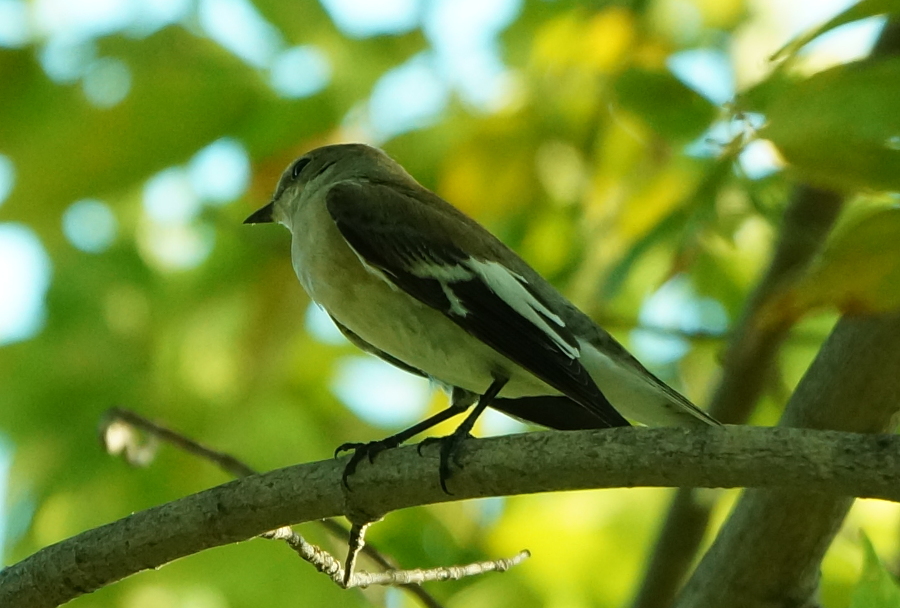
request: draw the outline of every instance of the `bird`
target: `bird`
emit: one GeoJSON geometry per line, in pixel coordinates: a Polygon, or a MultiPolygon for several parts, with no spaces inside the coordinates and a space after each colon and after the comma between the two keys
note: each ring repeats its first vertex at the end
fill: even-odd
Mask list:
{"type": "Polygon", "coordinates": [[[404,168],[379,149],[359,142],[321,146],[297,158],[284,170],[270,202],[249,216],[244,224],[280,223],[291,232],[292,270],[311,299],[324,309],[352,344],[408,372],[428,378],[450,392],[450,407],[411,427],[380,441],[342,444],[335,453],[354,450],[342,477],[345,484],[363,458],[373,462],[379,452],[399,445],[437,424],[472,408],[457,430],[441,441],[440,482],[445,493],[462,441],[468,437],[477,418],[488,406],[533,424],[559,430],[594,429],[629,426],[631,420],[653,426],[716,426],[717,421],[649,371],[614,338],[568,300],[526,262],[480,224],[416,181],[404,168]]]}

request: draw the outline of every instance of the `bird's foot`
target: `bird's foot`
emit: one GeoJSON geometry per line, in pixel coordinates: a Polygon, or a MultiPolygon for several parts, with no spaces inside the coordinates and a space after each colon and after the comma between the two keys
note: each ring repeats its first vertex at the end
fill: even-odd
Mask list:
{"type": "Polygon", "coordinates": [[[368,459],[369,463],[374,463],[375,457],[381,452],[398,446],[399,442],[391,440],[394,438],[386,438],[388,439],[368,442],[350,442],[342,444],[336,449],[334,454],[335,458],[339,457],[343,452],[354,451],[344,470],[342,476],[342,483],[347,490],[350,490],[348,482],[349,477],[355,473],[358,465],[363,459],[368,459]]]}
{"type": "Polygon", "coordinates": [[[451,464],[458,468],[462,468],[462,464],[460,460],[460,448],[463,441],[475,438],[467,431],[458,429],[453,433],[443,437],[432,437],[424,439],[417,447],[420,456],[423,447],[436,443],[440,443],[439,479],[442,490],[448,495],[452,495],[447,486],[447,482],[453,474],[453,470],[451,464]]]}

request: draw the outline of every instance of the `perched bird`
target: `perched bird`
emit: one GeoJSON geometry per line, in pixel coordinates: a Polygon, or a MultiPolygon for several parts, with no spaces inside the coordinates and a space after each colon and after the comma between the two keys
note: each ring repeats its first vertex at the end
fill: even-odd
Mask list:
{"type": "Polygon", "coordinates": [[[427,377],[451,391],[450,408],[381,442],[346,444],[339,449],[356,449],[344,475],[351,475],[357,463],[475,405],[473,411],[441,447],[441,484],[445,484],[458,443],[468,435],[477,417],[487,405],[532,423],[563,430],[628,426],[627,418],[651,425],[714,425],[718,423],[643,367],[625,348],[572,304],[516,254],[483,227],[419,183],[381,150],[360,143],[320,147],[296,159],[283,173],[271,201],[245,220],[247,224],[279,222],[292,231],[292,265],[302,286],[353,344],[407,371],[427,377]]]}

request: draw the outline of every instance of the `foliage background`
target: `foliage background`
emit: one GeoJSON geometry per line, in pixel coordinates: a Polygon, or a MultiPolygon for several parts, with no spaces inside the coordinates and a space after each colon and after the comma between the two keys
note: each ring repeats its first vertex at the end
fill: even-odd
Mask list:
{"type": "MultiPolygon", "coordinates": [[[[835,319],[834,308],[882,309],[896,304],[896,292],[882,288],[898,243],[892,194],[897,189],[896,122],[888,103],[900,81],[894,62],[848,83],[846,71],[822,80],[821,71],[864,54],[878,23],[838,41],[790,50],[788,61],[769,61],[772,54],[802,29],[824,22],[842,6],[821,7],[816,22],[799,20],[806,3],[681,0],[602,2],[533,1],[364,3],[263,0],[76,3],[6,0],[0,4],[0,238],[0,298],[8,311],[26,284],[38,292],[28,315],[2,325],[0,353],[0,523],[3,563],[11,563],[48,544],[136,511],[226,481],[213,466],[166,448],[146,470],[133,470],[102,452],[94,434],[105,409],[126,406],[263,469],[327,457],[343,442],[381,437],[442,406],[444,397],[363,357],[316,316],[290,268],[288,236],[281,228],[241,226],[243,218],[266,201],[282,169],[296,156],[322,143],[362,140],[382,146],[425,184],[488,226],[666,379],[702,405],[714,386],[723,338],[768,259],[786,200],[798,177],[856,193],[844,235],[776,312],[798,320],[752,422],[770,425],[835,319]],[[771,140],[747,140],[769,115],[771,140]],[[38,247],[37,267],[30,265],[24,241],[38,247]],[[743,117],[723,105],[736,94],[743,117]],[[870,161],[862,168],[848,161],[862,154],[870,161]],[[850,86],[851,102],[834,93],[850,86]]],[[[625,604],[633,592],[669,494],[666,490],[632,489],[449,504],[393,514],[371,530],[369,540],[410,568],[508,556],[527,546],[535,557],[510,573],[429,586],[447,605],[609,606],[625,604]]],[[[340,591],[277,544],[257,540],[205,552],[76,600],[72,606],[219,608],[264,605],[412,605],[396,590],[340,591]]],[[[883,560],[897,561],[897,508],[884,503],[860,500],[825,562],[824,605],[847,606],[865,554],[857,532],[863,526],[883,560]]],[[[522,428],[496,415],[483,422],[480,433],[509,432],[522,428]]],[[[735,494],[708,492],[722,519],[735,494]]],[[[338,546],[312,525],[303,534],[327,546],[338,546]]]]}

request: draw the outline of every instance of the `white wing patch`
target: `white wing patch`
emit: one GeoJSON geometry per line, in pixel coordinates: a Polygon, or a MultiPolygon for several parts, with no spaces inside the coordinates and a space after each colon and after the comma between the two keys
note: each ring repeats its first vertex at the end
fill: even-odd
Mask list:
{"type": "Polygon", "coordinates": [[[464,317],[470,312],[466,309],[457,296],[445,282],[439,281],[443,292],[447,298],[450,304],[450,312],[455,315],[462,317],[464,317]]]}
{"type": "Polygon", "coordinates": [[[442,282],[452,282],[470,280],[474,277],[474,273],[470,269],[458,264],[451,265],[441,264],[436,264],[423,261],[419,261],[409,267],[409,272],[417,277],[424,278],[435,279],[442,282]]]}
{"type": "MultiPolygon", "coordinates": [[[[469,313],[453,290],[453,283],[469,281],[480,281],[514,310],[545,334],[571,359],[577,359],[581,353],[580,348],[569,343],[560,335],[559,330],[566,326],[562,318],[537,299],[524,286],[527,282],[525,278],[495,261],[482,261],[470,257],[458,264],[443,264],[424,261],[418,261],[407,269],[411,274],[420,278],[437,280],[449,302],[451,313],[463,318],[469,313]]],[[[369,265],[359,256],[367,270],[386,281],[394,287],[393,283],[381,272],[369,265]]]]}
{"type": "Polygon", "coordinates": [[[499,297],[517,312],[543,332],[567,355],[572,359],[579,358],[580,350],[563,339],[558,332],[547,322],[547,318],[560,328],[566,327],[564,321],[533,296],[524,286],[525,279],[497,262],[491,261],[482,261],[470,258],[465,262],[486,285],[499,297]]]}
{"type": "Polygon", "coordinates": [[[461,265],[456,264],[452,265],[435,264],[423,261],[419,261],[410,267],[409,272],[417,277],[437,280],[440,284],[442,289],[450,304],[450,312],[464,318],[469,312],[464,306],[448,284],[454,282],[471,280],[476,277],[471,270],[461,265]]]}

